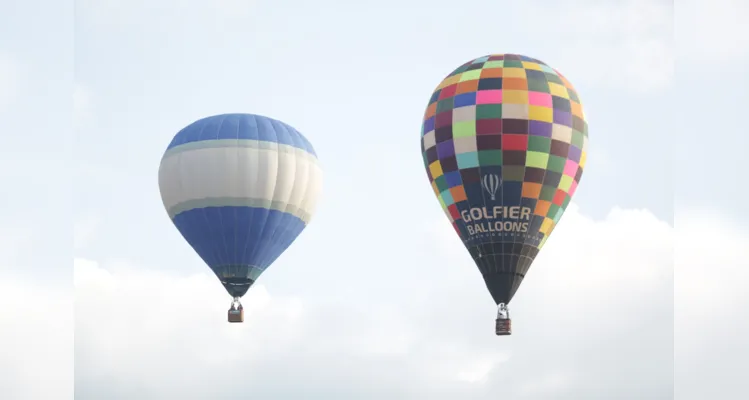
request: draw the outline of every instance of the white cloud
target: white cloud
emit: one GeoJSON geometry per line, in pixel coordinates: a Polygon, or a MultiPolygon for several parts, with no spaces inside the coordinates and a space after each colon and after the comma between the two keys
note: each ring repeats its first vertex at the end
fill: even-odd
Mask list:
{"type": "Polygon", "coordinates": [[[551,36],[560,49],[549,62],[561,71],[574,70],[576,75],[569,78],[576,83],[582,77],[587,81],[601,86],[615,87],[641,93],[660,90],[672,81],[674,70],[673,37],[673,2],[664,0],[627,0],[617,1],[577,0],[561,2],[541,1],[536,0],[529,3],[529,13],[534,16],[532,30],[540,36],[551,36]],[[575,65],[567,69],[566,65],[575,65]]]}
{"type": "Polygon", "coordinates": [[[0,391],[3,399],[24,400],[53,399],[58,400],[73,399],[73,303],[72,288],[43,286],[38,282],[31,282],[27,279],[16,279],[3,272],[0,276],[0,355],[0,391]]]}
{"type": "MultiPolygon", "coordinates": [[[[17,207],[12,207],[13,216],[6,215],[0,228],[0,399],[27,400],[49,399],[60,400],[73,399],[73,288],[69,281],[67,286],[50,276],[44,268],[35,263],[34,259],[45,259],[40,254],[56,253],[57,246],[44,243],[29,216],[17,207]]],[[[61,263],[49,266],[57,271],[72,267],[68,258],[61,263]]],[[[58,239],[52,231],[47,240],[58,239]]]]}
{"type": "Polygon", "coordinates": [[[675,3],[677,50],[684,61],[709,60],[713,63],[721,61],[728,61],[744,59],[749,55],[749,28],[746,23],[746,17],[749,13],[749,3],[743,0],[717,0],[708,2],[696,0],[681,0],[675,3]]]}
{"type": "MultiPolygon", "coordinates": [[[[585,217],[572,205],[525,281],[512,306],[515,335],[499,339],[493,335],[494,308],[477,271],[455,237],[445,220],[435,232],[441,244],[425,262],[448,265],[455,274],[441,280],[438,274],[416,283],[430,292],[426,302],[396,291],[375,299],[349,297],[330,302],[321,295],[335,288],[320,287],[321,296],[279,297],[261,281],[245,296],[246,323],[232,326],[224,321],[228,300],[216,278],[208,273],[190,276],[171,275],[124,262],[100,264],[90,260],[76,259],[76,386],[78,399],[109,398],[161,399],[170,397],[227,398],[250,394],[264,398],[380,399],[385,398],[420,399],[494,399],[499,392],[512,399],[577,399],[581,398],[658,399],[672,398],[673,278],[673,228],[646,211],[615,209],[601,222],[585,217]]],[[[330,265],[331,273],[349,266],[330,265]]]]}
{"type": "Polygon", "coordinates": [[[749,232],[726,218],[714,212],[696,212],[692,210],[677,210],[676,261],[678,267],[675,278],[675,383],[677,398],[687,400],[740,398],[739,393],[745,392],[746,361],[749,357],[749,346],[746,341],[749,331],[749,321],[746,311],[749,306],[749,294],[746,289],[749,276],[745,253],[749,247],[749,232]]]}
{"type": "MultiPolygon", "coordinates": [[[[550,398],[553,398],[555,394],[561,391],[567,391],[574,381],[572,377],[566,371],[561,371],[557,372],[552,372],[540,377],[532,382],[528,382],[520,386],[520,393],[525,397],[531,397],[546,396],[550,398]]],[[[574,382],[580,384],[581,382],[574,382]]]]}
{"type": "Polygon", "coordinates": [[[0,107],[6,107],[17,96],[19,88],[19,82],[21,78],[21,71],[17,63],[13,60],[0,54],[0,107]]]}

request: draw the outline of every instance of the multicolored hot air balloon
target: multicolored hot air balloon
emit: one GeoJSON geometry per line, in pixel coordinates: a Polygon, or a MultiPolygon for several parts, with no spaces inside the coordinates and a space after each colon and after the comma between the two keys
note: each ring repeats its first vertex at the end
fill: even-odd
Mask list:
{"type": "Polygon", "coordinates": [[[243,311],[239,300],[264,271],[286,250],[308,224],[313,213],[321,190],[322,174],[315,151],[309,141],[292,127],[274,119],[250,114],[227,114],[204,118],[193,123],[178,132],[168,147],[161,161],[159,172],[159,183],[162,200],[170,218],[181,234],[216,275],[233,299],[229,315],[229,322],[243,322],[243,311]]]}
{"type": "Polygon", "coordinates": [[[481,57],[463,64],[445,78],[433,93],[424,116],[421,138],[421,148],[425,167],[432,187],[442,207],[482,274],[487,287],[499,309],[495,329],[497,335],[511,335],[508,306],[536,256],[561,218],[578,186],[586,161],[588,130],[580,100],[573,86],[563,75],[539,60],[516,54],[501,54],[481,57]]]}

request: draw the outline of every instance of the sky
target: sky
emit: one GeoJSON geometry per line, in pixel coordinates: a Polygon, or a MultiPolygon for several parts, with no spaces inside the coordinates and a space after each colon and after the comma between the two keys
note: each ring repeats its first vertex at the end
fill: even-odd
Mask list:
{"type": "Polygon", "coordinates": [[[749,11],[744,1],[716,0],[708,7],[693,0],[674,3],[660,0],[479,1],[343,2],[262,1],[79,0],[73,4],[32,0],[18,4],[0,3],[0,178],[7,189],[0,208],[0,388],[3,399],[163,399],[167,398],[358,399],[660,399],[738,398],[743,390],[740,371],[749,351],[745,341],[749,323],[743,315],[749,299],[741,284],[749,279],[739,257],[749,243],[749,223],[741,200],[749,194],[740,177],[748,135],[736,126],[748,102],[749,33],[739,17],[749,11]],[[418,143],[421,118],[434,86],[458,65],[481,55],[505,52],[527,54],[558,68],[574,84],[583,101],[590,130],[590,155],[575,200],[535,262],[512,304],[514,335],[498,339],[493,333],[494,307],[475,266],[443,215],[424,174],[418,143]],[[227,112],[252,112],[283,120],[302,132],[314,145],[324,171],[323,194],[311,224],[245,296],[246,324],[228,326],[224,317],[230,298],[169,221],[158,194],[158,161],[175,132],[200,117],[227,112]]]}

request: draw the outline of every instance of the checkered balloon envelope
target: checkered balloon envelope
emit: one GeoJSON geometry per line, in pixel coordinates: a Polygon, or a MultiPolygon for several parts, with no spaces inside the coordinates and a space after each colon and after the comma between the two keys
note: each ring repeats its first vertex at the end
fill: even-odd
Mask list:
{"type": "Polygon", "coordinates": [[[560,220],[578,186],[586,162],[588,139],[588,129],[579,96],[573,86],[563,75],[540,60],[516,54],[500,54],[485,56],[466,62],[447,76],[434,91],[424,115],[421,136],[422,156],[430,183],[445,213],[476,263],[496,304],[507,304],[513,297],[536,256],[560,220]]]}

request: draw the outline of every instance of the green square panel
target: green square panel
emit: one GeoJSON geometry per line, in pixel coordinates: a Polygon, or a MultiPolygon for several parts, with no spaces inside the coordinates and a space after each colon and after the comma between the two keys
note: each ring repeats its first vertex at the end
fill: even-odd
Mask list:
{"type": "Polygon", "coordinates": [[[507,68],[524,68],[524,66],[522,63],[522,61],[514,60],[504,60],[504,67],[507,68]]]}
{"type": "Polygon", "coordinates": [[[479,161],[480,165],[485,166],[502,166],[502,150],[479,150],[478,153],[479,161]]]}
{"type": "Polygon", "coordinates": [[[558,223],[564,213],[564,209],[561,207],[559,207],[553,219],[553,220],[555,224],[558,223]]]}
{"type": "MultiPolygon", "coordinates": [[[[557,189],[555,186],[551,186],[544,185],[542,188],[539,199],[551,202],[553,199],[557,189]]],[[[553,215],[550,211],[547,215],[553,215]]]]}
{"type": "Polygon", "coordinates": [[[502,179],[505,181],[521,182],[524,181],[525,170],[525,166],[509,166],[502,166],[502,179]]]}
{"type": "Polygon", "coordinates": [[[502,119],[502,104],[481,104],[476,106],[476,119],[502,119]]]}
{"type": "Polygon", "coordinates": [[[547,167],[547,170],[554,171],[554,172],[563,173],[565,166],[566,162],[566,158],[550,155],[549,160],[547,167]]]}
{"type": "Polygon", "coordinates": [[[527,151],[526,154],[526,158],[525,163],[526,167],[530,167],[537,168],[544,170],[546,169],[548,163],[549,155],[547,152],[527,151]]]}
{"type": "Polygon", "coordinates": [[[489,68],[500,68],[504,67],[504,60],[491,60],[493,61],[488,61],[484,63],[483,67],[484,69],[489,68]]]}
{"type": "Polygon", "coordinates": [[[449,186],[444,175],[441,176],[435,179],[435,183],[440,193],[441,192],[442,192],[449,189],[449,186]]]}
{"type": "Polygon", "coordinates": [[[573,129],[572,134],[572,139],[571,144],[575,146],[580,149],[582,149],[584,141],[584,137],[583,133],[573,129]]]}
{"type": "Polygon", "coordinates": [[[564,85],[563,81],[555,74],[551,73],[545,73],[548,82],[558,83],[556,84],[564,85]]]}
{"type": "Polygon", "coordinates": [[[528,140],[528,151],[533,151],[545,153],[550,153],[551,139],[546,137],[529,135],[528,140]]]}
{"type": "Polygon", "coordinates": [[[476,69],[478,70],[470,70],[462,73],[459,81],[461,82],[480,79],[481,69],[476,69]]]}
{"type": "Polygon", "coordinates": [[[454,100],[454,96],[449,98],[441,100],[437,103],[436,113],[439,113],[451,110],[453,109],[454,100]]]}
{"type": "Polygon", "coordinates": [[[459,137],[463,137],[476,136],[476,132],[475,121],[462,121],[458,122],[454,122],[452,126],[453,136],[455,138],[459,137]]]}
{"type": "Polygon", "coordinates": [[[553,218],[558,214],[556,213],[560,210],[560,206],[557,205],[552,203],[549,209],[549,211],[547,215],[549,218],[553,218]]]}
{"type": "Polygon", "coordinates": [[[547,80],[535,79],[528,79],[527,84],[528,82],[528,90],[537,92],[550,93],[549,84],[545,81],[547,80]]]}

